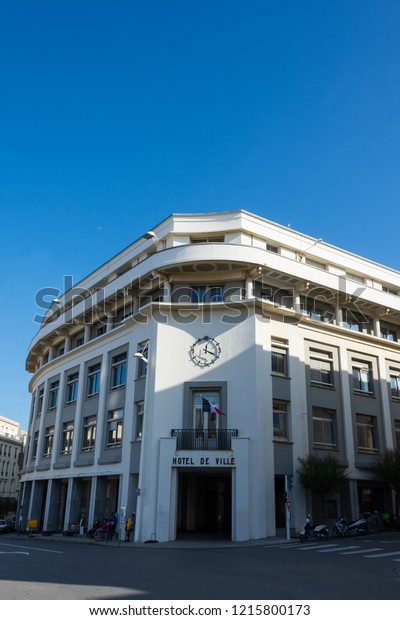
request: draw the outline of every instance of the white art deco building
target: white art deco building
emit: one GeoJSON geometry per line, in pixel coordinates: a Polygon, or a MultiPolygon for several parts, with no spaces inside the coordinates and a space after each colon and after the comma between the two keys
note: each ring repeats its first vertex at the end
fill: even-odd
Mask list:
{"type": "Polygon", "coordinates": [[[173,214],[52,302],[29,349],[27,360],[32,398],[29,438],[22,480],[21,509],[24,519],[36,519],[43,533],[68,532],[84,513],[89,524],[118,511],[122,527],[125,512],[137,511],[136,541],[166,541],[193,534],[223,535],[235,541],[270,537],[285,524],[285,491],[290,501],[291,529],[299,530],[309,509],[328,519],[347,511],[356,516],[362,509],[392,509],[390,493],[374,477],[370,467],[383,449],[397,447],[400,429],[400,273],[245,211],[237,210],[217,213],[173,214]],[[310,497],[297,482],[298,458],[313,454],[337,456],[348,477],[341,491],[323,499],[310,497]]]}

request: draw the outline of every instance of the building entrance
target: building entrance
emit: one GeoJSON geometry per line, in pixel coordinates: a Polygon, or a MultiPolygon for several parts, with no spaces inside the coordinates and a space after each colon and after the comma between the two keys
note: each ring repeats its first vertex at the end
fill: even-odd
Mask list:
{"type": "Polygon", "coordinates": [[[232,481],[231,470],[214,472],[184,471],[179,473],[178,478],[177,536],[176,538],[204,536],[218,537],[231,539],[232,505],[232,481]]]}

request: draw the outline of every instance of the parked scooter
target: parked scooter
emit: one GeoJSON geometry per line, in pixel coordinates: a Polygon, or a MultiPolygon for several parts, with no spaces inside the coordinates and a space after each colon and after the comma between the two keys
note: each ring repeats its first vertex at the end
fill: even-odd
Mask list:
{"type": "Polygon", "coordinates": [[[350,517],[346,516],[341,516],[335,523],[332,532],[332,536],[345,537],[352,535],[364,535],[368,534],[368,523],[367,518],[361,517],[353,522],[350,517]]]}
{"type": "Polygon", "coordinates": [[[322,540],[327,540],[329,536],[328,530],[326,525],[322,525],[322,524],[314,526],[311,525],[311,516],[312,515],[308,514],[303,527],[299,535],[300,541],[303,542],[311,538],[316,538],[322,540]]]}

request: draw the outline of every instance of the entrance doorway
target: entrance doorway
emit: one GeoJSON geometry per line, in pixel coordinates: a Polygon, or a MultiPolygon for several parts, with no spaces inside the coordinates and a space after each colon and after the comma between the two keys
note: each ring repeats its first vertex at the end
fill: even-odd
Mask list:
{"type": "Polygon", "coordinates": [[[177,538],[204,536],[231,539],[232,503],[232,481],[231,470],[223,471],[211,472],[185,471],[179,472],[178,481],[177,538]]]}
{"type": "Polygon", "coordinates": [[[284,528],[286,524],[285,501],[285,475],[275,475],[275,520],[276,528],[284,528]]]}

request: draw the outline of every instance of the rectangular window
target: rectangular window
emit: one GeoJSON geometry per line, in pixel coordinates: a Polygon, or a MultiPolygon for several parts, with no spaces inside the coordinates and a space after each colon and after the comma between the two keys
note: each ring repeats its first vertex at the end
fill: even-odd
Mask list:
{"type": "Polygon", "coordinates": [[[71,454],[72,450],[72,446],[74,430],[74,423],[71,421],[63,424],[62,430],[61,447],[61,454],[64,455],[71,454]]]}
{"type": "Polygon", "coordinates": [[[138,344],[137,352],[145,357],[137,356],[138,363],[137,366],[137,378],[144,378],[147,374],[147,367],[148,363],[144,360],[147,359],[149,342],[147,342],[138,344]]]}
{"type": "Polygon", "coordinates": [[[288,439],[288,406],[287,402],[273,399],[273,430],[274,438],[284,439],[288,439]]]}
{"type": "Polygon", "coordinates": [[[91,397],[99,394],[100,386],[100,381],[101,363],[96,363],[98,364],[93,365],[88,368],[87,381],[87,397],[91,397]]]}
{"type": "Polygon", "coordinates": [[[40,415],[42,411],[43,407],[44,395],[44,387],[42,387],[39,389],[38,396],[38,400],[37,415],[40,415]]]}
{"type": "Polygon", "coordinates": [[[376,429],[376,418],[372,416],[357,414],[356,417],[357,434],[358,444],[358,449],[361,451],[376,452],[378,448],[377,444],[376,429]]]}
{"type": "Polygon", "coordinates": [[[315,447],[322,446],[331,448],[337,445],[336,439],[335,422],[335,411],[323,408],[313,407],[313,442],[315,447]]]}
{"type": "Polygon", "coordinates": [[[306,258],[305,262],[308,265],[321,270],[326,270],[327,268],[326,264],[320,262],[312,259],[306,258]]]}
{"type": "Polygon", "coordinates": [[[200,237],[196,238],[191,238],[190,241],[192,244],[201,243],[223,243],[224,241],[224,237],[200,237]]]}
{"type": "Polygon", "coordinates": [[[373,388],[372,367],[371,363],[358,360],[352,360],[353,386],[353,390],[356,392],[360,392],[366,394],[373,394],[373,388]]]}
{"type": "Polygon", "coordinates": [[[31,419],[33,415],[35,410],[36,402],[36,392],[34,392],[32,396],[31,407],[31,419]]]}
{"type": "Polygon", "coordinates": [[[84,343],[84,330],[81,330],[81,331],[73,336],[71,344],[71,348],[73,349],[83,345],[84,343]]]}
{"type": "Polygon", "coordinates": [[[112,411],[108,412],[107,425],[107,447],[112,448],[121,446],[122,440],[123,418],[123,409],[117,409],[112,411]]]}
{"type": "Polygon", "coordinates": [[[279,343],[272,341],[271,358],[271,368],[272,372],[278,374],[288,376],[288,349],[286,344],[279,343]]]}
{"type": "Polygon", "coordinates": [[[96,416],[90,416],[83,419],[83,436],[82,451],[93,451],[95,446],[96,428],[96,416]]]}
{"type": "Polygon", "coordinates": [[[395,430],[395,445],[398,451],[399,449],[400,451],[400,420],[395,420],[394,424],[395,430]]]}
{"type": "Polygon", "coordinates": [[[343,326],[353,331],[362,331],[361,326],[361,322],[347,313],[346,319],[343,322],[343,326]]]}
{"type": "Polygon", "coordinates": [[[206,285],[201,286],[197,286],[193,285],[195,286],[191,286],[191,303],[211,303],[220,302],[224,300],[224,287],[221,285],[206,286],[206,285]]]}
{"type": "Polygon", "coordinates": [[[266,243],[266,250],[270,252],[277,253],[278,253],[278,247],[270,244],[268,243],[266,243]]]}
{"type": "Polygon", "coordinates": [[[382,291],[390,294],[393,295],[397,296],[398,295],[398,291],[397,290],[383,285],[382,287],[382,291]]]}
{"type": "Polygon", "coordinates": [[[71,403],[76,402],[77,398],[78,387],[79,373],[77,372],[72,374],[67,377],[66,403],[71,403]]]}
{"type": "Polygon", "coordinates": [[[54,426],[46,427],[45,431],[44,444],[43,457],[49,458],[51,456],[53,448],[54,436],[54,426]]]}
{"type": "Polygon", "coordinates": [[[113,389],[121,387],[125,385],[126,379],[126,372],[127,354],[123,353],[112,358],[111,371],[111,388],[113,389]]]}
{"type": "Polygon", "coordinates": [[[55,357],[58,357],[63,355],[65,351],[65,341],[64,341],[57,345],[57,346],[55,350],[55,357]]]}
{"type": "Polygon", "coordinates": [[[397,331],[393,329],[390,329],[385,327],[381,327],[380,330],[380,334],[381,338],[394,342],[397,342],[397,331]]]}
{"type": "Polygon", "coordinates": [[[361,332],[366,333],[373,333],[371,321],[369,318],[362,314],[353,311],[348,308],[342,308],[343,326],[344,327],[353,331],[361,332]]]}
{"type": "Polygon", "coordinates": [[[313,320],[319,321],[323,321],[324,317],[324,312],[322,308],[318,308],[312,300],[311,302],[307,303],[305,307],[305,314],[310,318],[313,320]]]}
{"type": "Polygon", "coordinates": [[[311,382],[318,383],[328,386],[333,386],[333,361],[331,352],[321,351],[310,347],[310,376],[311,382]]]}
{"type": "Polygon", "coordinates": [[[143,431],[144,411],[144,401],[140,401],[136,403],[136,430],[135,435],[136,439],[142,439],[143,435],[143,431]]]}
{"type": "Polygon", "coordinates": [[[39,431],[36,431],[34,434],[33,446],[32,459],[36,459],[37,455],[38,445],[39,431]]]}
{"type": "Polygon", "coordinates": [[[352,282],[356,282],[362,284],[364,284],[364,278],[359,276],[355,274],[346,272],[346,279],[352,281],[352,282]]]}
{"type": "Polygon", "coordinates": [[[399,371],[395,373],[392,371],[395,369],[391,369],[392,373],[390,375],[390,387],[392,399],[400,399],[400,371],[399,371]]]}
{"type": "Polygon", "coordinates": [[[193,391],[193,423],[197,438],[212,440],[216,441],[217,433],[221,420],[220,421],[221,416],[217,414],[215,410],[206,411],[203,405],[203,399],[204,399],[219,409],[220,405],[220,395],[219,391],[201,392],[197,391],[193,391]]]}
{"type": "Polygon", "coordinates": [[[101,321],[97,321],[92,325],[91,330],[91,339],[93,339],[100,336],[105,333],[106,333],[106,324],[101,321]]]}
{"type": "Polygon", "coordinates": [[[57,407],[58,400],[59,386],[59,380],[55,381],[50,384],[49,397],[49,409],[53,409],[57,407]]]}

